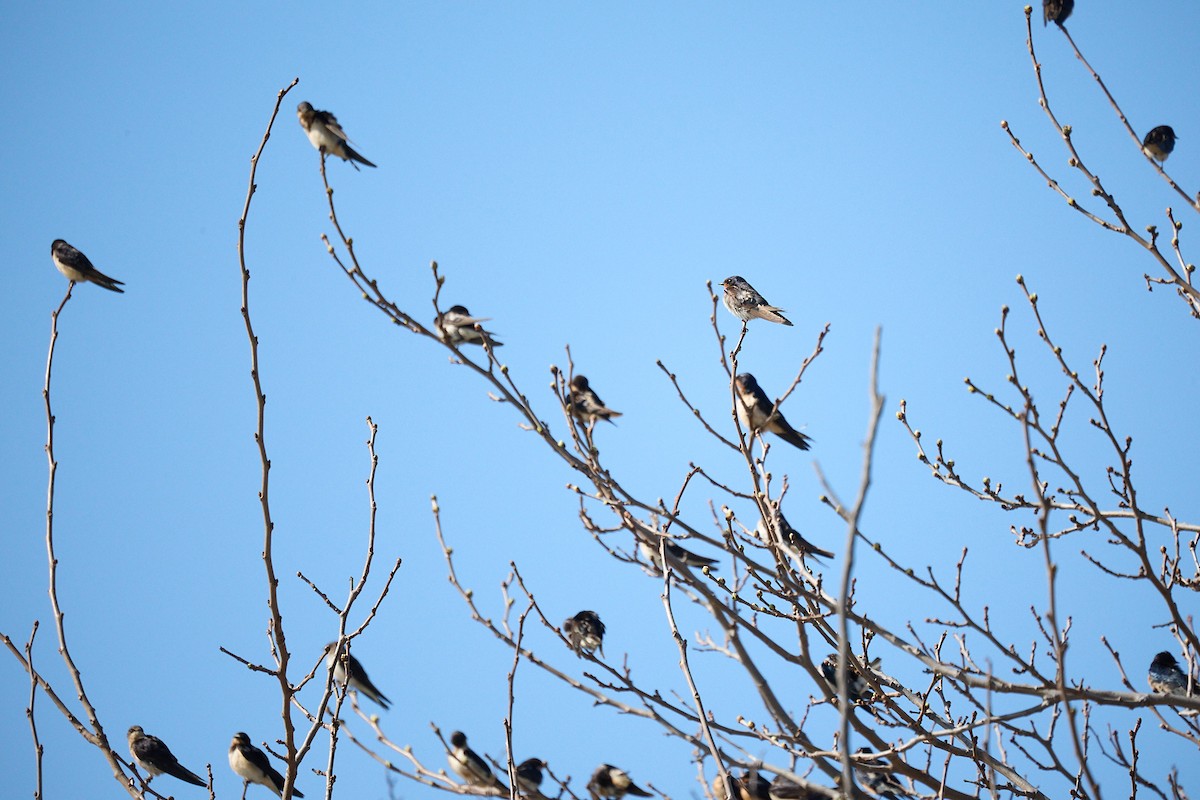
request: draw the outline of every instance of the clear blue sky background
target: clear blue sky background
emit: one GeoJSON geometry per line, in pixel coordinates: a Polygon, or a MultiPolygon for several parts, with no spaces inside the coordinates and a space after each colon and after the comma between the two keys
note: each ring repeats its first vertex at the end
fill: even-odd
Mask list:
{"type": "MultiPolygon", "coordinates": [[[[197,772],[211,761],[222,798],[241,792],[224,759],[231,735],[278,736],[278,699],[270,683],[220,654],[218,646],[267,659],[254,414],[234,243],[249,167],[277,91],[298,75],[261,165],[249,233],[254,321],[261,340],[282,596],[291,644],[314,661],[337,622],[292,575],[300,569],[337,596],[360,568],[365,529],[366,415],[379,422],[379,560],[405,559],[392,592],[356,653],[394,703],[385,727],[436,768],[445,764],[428,724],[467,731],[477,748],[501,756],[507,651],[472,621],[447,582],[428,507],[436,492],[463,579],[492,614],[502,611],[498,586],[515,560],[554,618],[595,607],[610,626],[607,653],[665,692],[682,688],[654,579],[605,558],[576,521],[569,472],[439,348],[385,323],[332,265],[318,237],[330,228],[315,154],[294,120],[300,99],[334,111],[376,171],[330,162],[340,214],[364,263],[395,302],[429,318],[432,258],[449,278],[442,298],[494,318],[505,362],[547,419],[559,419],[546,385],[569,343],[579,368],[623,419],[598,433],[608,466],[642,496],[673,498],[690,459],[735,482],[745,467],[704,437],[654,363],[662,358],[712,418],[727,425],[728,386],[718,364],[704,284],[739,272],[791,315],[796,328],[756,324],[743,362],[773,395],[783,390],[826,322],[833,332],[786,413],[816,439],[811,455],[774,448],[774,468],[792,481],[789,515],[817,543],[840,550],[843,527],[819,502],[813,460],[849,498],[859,471],[871,335],[883,326],[882,388],[888,398],[865,529],[905,563],[946,573],[967,546],[970,595],[1020,647],[1035,637],[1027,609],[1046,607],[1041,553],[1013,547],[1009,517],[931,481],[894,414],[901,398],[929,441],[943,436],[965,475],[1026,487],[1019,432],[963,389],[965,375],[1002,392],[1007,367],[992,332],[1006,303],[1028,380],[1044,403],[1057,401],[1063,381],[1037,344],[1014,277],[1024,272],[1066,353],[1083,371],[1105,342],[1110,419],[1134,445],[1144,505],[1195,520],[1194,437],[1186,420],[1197,393],[1197,326],[1168,291],[1145,292],[1147,258],[1066,208],[1007,143],[1003,118],[1074,193],[1087,197],[1037,104],[1020,3],[377,4],[216,4],[8,4],[0,31],[8,135],[2,213],[8,277],[3,303],[0,629],[21,641],[39,619],[38,662],[66,697],[71,695],[56,655],[46,594],[43,380],[50,316],[67,286],[50,261],[49,242],[62,236],[128,287],[124,296],[81,285],[61,318],[54,387],[59,473],[56,522],[63,604],[72,647],[111,738],[140,723],[197,772]]],[[[1194,54],[1200,11],[1191,3],[1083,1],[1069,25],[1140,131],[1169,122],[1181,136],[1170,170],[1194,191],[1200,166],[1194,54]]],[[[581,785],[597,762],[611,761],[678,798],[698,794],[687,748],[522,668],[517,677],[516,756],[538,755],[581,785]]],[[[1037,25],[1035,37],[1058,114],[1140,229],[1180,203],[1144,161],[1057,32],[1037,25]]],[[[1097,686],[1120,688],[1097,637],[1108,635],[1140,681],[1152,653],[1174,647],[1159,610],[1072,560],[1092,539],[1059,544],[1078,673],[1097,686]]],[[[124,797],[98,756],[39,698],[49,797],[124,797]]],[[[33,793],[33,758],[24,717],[28,679],[8,656],[0,658],[0,771],[12,797],[33,793]]],[[[947,613],[868,557],[859,570],[861,599],[893,627],[947,613]]],[[[716,656],[696,656],[701,686],[717,709],[762,716],[716,656]]],[[[384,771],[351,748],[342,751],[339,797],[385,798],[384,771]]],[[[1158,778],[1196,755],[1150,723],[1143,730],[1143,764],[1158,778]]],[[[1098,494],[1109,457],[1078,416],[1068,439],[1087,462],[1098,494]]],[[[539,628],[531,644],[571,672],[583,667],[539,628]]],[[[794,709],[819,689],[789,675],[794,709]]],[[[680,609],[685,633],[704,625],[702,616],[680,609]]],[[[159,790],[201,796],[163,777],[159,790]]],[[[430,796],[433,791],[403,783],[400,796],[430,796]]],[[[299,787],[318,797],[320,781],[306,774],[299,787]]],[[[1196,217],[1181,208],[1186,246],[1196,217]]]]}

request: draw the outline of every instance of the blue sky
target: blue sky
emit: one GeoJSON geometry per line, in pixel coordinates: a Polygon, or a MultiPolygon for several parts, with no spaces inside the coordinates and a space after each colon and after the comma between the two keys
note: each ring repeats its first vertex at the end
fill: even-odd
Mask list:
{"type": "MultiPolygon", "coordinates": [[[[135,723],[162,737],[194,771],[211,761],[222,797],[238,788],[224,761],[232,733],[275,739],[279,704],[269,684],[219,653],[220,645],[264,660],[266,615],[248,348],[239,312],[236,229],[250,164],[278,90],[297,77],[263,159],[247,237],[267,410],[278,562],[290,641],[314,660],[337,623],[293,576],[298,569],[337,594],[360,568],[365,530],[366,416],[379,423],[379,560],[404,559],[391,595],[355,652],[396,706],[385,717],[391,735],[442,767],[429,723],[466,730],[477,748],[501,756],[507,652],[472,621],[447,582],[428,507],[436,493],[462,578],[497,616],[500,584],[514,560],[553,617],[595,607],[609,625],[608,655],[626,653],[650,686],[682,688],[654,580],[605,558],[576,520],[570,473],[438,347],[398,330],[362,301],[326,255],[319,234],[331,233],[315,154],[294,120],[297,101],[332,110],[376,171],[329,164],[339,212],[363,262],[392,299],[421,318],[432,317],[430,260],[448,277],[442,298],[494,319],[505,362],[546,418],[555,419],[549,365],[566,366],[565,345],[606,402],[626,415],[598,434],[607,465],[644,496],[672,498],[692,460],[736,481],[740,466],[702,434],[654,363],[661,358],[714,420],[726,420],[728,387],[717,361],[704,282],[742,273],[797,324],[753,327],[743,363],[773,396],[783,390],[827,322],[832,333],[786,413],[816,440],[812,454],[772,451],[792,485],[788,516],[818,544],[840,550],[843,526],[820,504],[814,459],[847,498],[859,472],[871,338],[883,326],[881,386],[888,399],[864,528],[904,562],[948,572],[965,546],[974,602],[990,604],[1017,643],[1032,638],[1027,608],[1046,603],[1040,553],[1013,547],[1009,517],[931,481],[894,414],[901,398],[928,439],[944,438],[964,475],[1027,484],[1018,431],[963,389],[964,376],[1002,392],[1007,366],[993,333],[1005,303],[1027,380],[1051,403],[1063,380],[1038,344],[1014,275],[1024,273],[1064,350],[1083,370],[1105,342],[1110,417],[1134,442],[1144,505],[1196,519],[1187,409],[1197,390],[1195,325],[1169,291],[1145,292],[1147,261],[1132,245],[1087,223],[1050,192],[1007,142],[1001,119],[1079,196],[1087,197],[1038,106],[1019,2],[952,4],[375,4],[334,14],[315,4],[10,5],[3,13],[4,106],[11,119],[2,209],[10,272],[0,351],[5,555],[0,561],[0,630],[22,641],[39,619],[38,661],[63,691],[45,589],[45,424],[41,395],[51,312],[66,290],[47,250],[61,236],[128,287],[124,296],[81,285],[60,320],[54,391],[59,469],[56,520],[61,589],[71,646],[111,737],[135,723]]],[[[1082,2],[1069,26],[1139,132],[1169,122],[1181,136],[1169,170],[1194,191],[1200,117],[1188,79],[1200,12],[1189,4],[1082,2]]],[[[596,763],[611,761],[678,798],[698,793],[687,748],[522,669],[517,683],[517,757],[539,756],[581,785],[596,763]]],[[[1143,160],[1055,29],[1033,31],[1056,110],[1140,229],[1182,204],[1143,160]]],[[[1085,543],[1064,544],[1063,598],[1089,682],[1119,688],[1097,637],[1107,635],[1137,669],[1171,642],[1157,610],[1071,561],[1085,543]]],[[[39,699],[49,796],[123,797],[100,759],[39,699]]],[[[0,765],[14,790],[34,791],[24,712],[29,683],[12,659],[0,659],[0,765]]],[[[868,557],[859,569],[860,595],[894,626],[942,613],[868,557]]],[[[346,749],[338,786],[341,797],[386,797],[383,770],[346,749]]],[[[1144,756],[1155,776],[1195,755],[1150,724],[1144,756]]],[[[1108,457],[1079,417],[1071,436],[1099,488],[1108,457]]],[[[717,706],[738,707],[728,666],[700,656],[717,706]]],[[[581,667],[539,630],[537,646],[571,671],[581,667]]],[[[681,609],[686,633],[706,623],[681,609]]],[[[798,707],[817,688],[796,686],[798,707]]],[[[402,784],[403,797],[432,792],[402,784]]]]}

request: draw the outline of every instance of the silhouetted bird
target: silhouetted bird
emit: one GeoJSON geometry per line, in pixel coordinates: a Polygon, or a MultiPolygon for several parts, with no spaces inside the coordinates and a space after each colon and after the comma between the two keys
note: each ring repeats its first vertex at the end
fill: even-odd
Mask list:
{"type": "MultiPolygon", "coordinates": [[[[252,744],[247,734],[242,731],[234,735],[229,751],[229,761],[231,769],[244,781],[243,796],[249,783],[256,783],[266,787],[281,797],[285,783],[284,777],[271,763],[265,752],[252,744]]],[[[292,796],[303,799],[303,793],[293,787],[292,796]]]]}
{"type": "Polygon", "coordinates": [[[758,433],[764,431],[774,433],[788,443],[802,450],[809,450],[811,438],[793,428],[778,409],[772,414],[773,403],[761,388],[753,375],[749,373],[742,373],[735,378],[735,388],[738,400],[736,409],[740,423],[749,433],[758,433]]]}
{"type": "Polygon", "coordinates": [[[1154,128],[1147,133],[1143,141],[1143,152],[1149,157],[1161,163],[1165,162],[1173,150],[1177,137],[1171,126],[1162,125],[1154,128]]]}
{"type": "Polygon", "coordinates": [[[1174,656],[1169,651],[1163,651],[1155,655],[1149,667],[1148,676],[1148,682],[1154,692],[1166,694],[1187,694],[1188,679],[1174,656]]]}
{"type": "MultiPolygon", "coordinates": [[[[666,539],[665,548],[669,558],[674,562],[691,567],[716,569],[717,560],[705,557],[687,550],[665,537],[660,537],[666,539]]],[[[639,547],[643,554],[662,572],[663,569],[657,541],[651,543],[639,538],[639,547]]]]}
{"type": "Polygon", "coordinates": [[[612,418],[623,414],[606,407],[595,391],[591,389],[587,378],[582,375],[575,375],[570,382],[570,387],[568,409],[570,413],[578,419],[587,423],[593,423],[597,420],[604,420],[615,423],[612,418]]]}
{"type": "Polygon", "coordinates": [[[358,170],[357,162],[373,168],[377,166],[365,158],[350,146],[348,137],[333,114],[327,111],[317,110],[308,102],[301,102],[297,108],[298,119],[312,145],[323,153],[340,157],[348,161],[358,170]]]}
{"type": "Polygon", "coordinates": [[[52,259],[57,269],[71,281],[77,283],[90,282],[114,292],[123,293],[123,289],[118,288],[123,282],[110,277],[100,272],[82,252],[61,239],[57,239],[52,242],[52,259]]]}
{"type": "Polygon", "coordinates": [[[603,764],[595,770],[590,779],[587,788],[592,797],[612,798],[618,800],[628,794],[643,797],[651,797],[651,793],[644,790],[634,784],[626,772],[614,766],[607,764],[603,764]]]}
{"type": "Polygon", "coordinates": [[[455,305],[446,311],[441,313],[434,321],[435,332],[445,342],[452,344],[471,344],[484,345],[485,341],[493,347],[503,346],[502,342],[497,341],[492,333],[483,329],[480,324],[492,318],[472,317],[466,307],[461,305],[455,305]]]}
{"type": "Polygon", "coordinates": [[[386,710],[390,707],[390,700],[374,685],[358,660],[351,654],[343,650],[335,656],[336,641],[326,645],[325,650],[327,665],[333,666],[333,677],[336,684],[358,691],[378,704],[386,710]],[[347,667],[349,674],[347,680],[347,667]]]}
{"type": "Polygon", "coordinates": [[[783,309],[771,305],[741,276],[730,276],[721,283],[724,288],[723,301],[726,308],[746,325],[751,319],[758,318],[792,327],[791,322],[781,313],[783,309]]]}
{"type": "Polygon", "coordinates": [[[1043,5],[1044,27],[1048,22],[1053,21],[1061,26],[1072,13],[1074,6],[1074,0],[1043,0],[1043,5]]]}
{"type": "Polygon", "coordinates": [[[182,766],[164,742],[157,737],[145,734],[142,726],[133,726],[128,731],[128,741],[130,752],[134,760],[147,774],[147,784],[155,776],[165,773],[195,786],[206,787],[207,783],[194,773],[182,766]]]}
{"type": "Polygon", "coordinates": [[[598,649],[603,657],[603,637],[607,628],[594,611],[585,610],[564,621],[562,628],[577,655],[582,657],[582,652],[592,653],[598,649]]]}

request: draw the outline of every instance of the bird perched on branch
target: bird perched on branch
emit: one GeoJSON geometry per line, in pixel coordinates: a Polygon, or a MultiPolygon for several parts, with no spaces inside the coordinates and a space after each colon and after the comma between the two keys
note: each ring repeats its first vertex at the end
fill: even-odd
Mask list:
{"type": "Polygon", "coordinates": [[[717,800],[769,800],[772,786],[771,781],[764,776],[758,769],[744,771],[740,777],[734,778],[731,773],[726,776],[727,780],[723,780],[721,773],[714,777],[713,784],[713,792],[717,800]]]}
{"type": "Polygon", "coordinates": [[[106,289],[119,293],[124,293],[124,289],[117,288],[125,283],[108,276],[96,269],[85,254],[61,239],[57,239],[52,242],[52,259],[57,269],[73,283],[91,282],[106,289]]]}
{"type": "Polygon", "coordinates": [[[354,689],[375,702],[386,710],[390,707],[390,700],[372,683],[365,670],[357,659],[343,648],[340,652],[335,653],[337,641],[328,643],[324,650],[327,665],[333,667],[333,677],[336,685],[354,689]]]}
{"type": "MultiPolygon", "coordinates": [[[[873,794],[885,800],[899,800],[907,796],[903,786],[891,772],[886,760],[882,758],[857,760],[854,765],[854,774],[858,781],[873,794]]],[[[859,755],[871,753],[865,746],[857,751],[859,755]]]]}
{"type": "MultiPolygon", "coordinates": [[[[717,560],[705,557],[685,549],[665,536],[660,536],[665,542],[665,547],[668,557],[675,563],[697,568],[709,567],[711,569],[716,569],[717,560]]],[[[639,547],[643,554],[662,572],[663,566],[660,556],[658,541],[651,542],[639,537],[639,547]]]]}
{"type": "Polygon", "coordinates": [[[1155,655],[1149,667],[1148,676],[1148,682],[1154,692],[1166,694],[1187,694],[1188,678],[1173,655],[1167,651],[1162,651],[1155,655]]]}
{"type": "Polygon", "coordinates": [[[518,787],[524,795],[535,798],[541,797],[540,786],[543,780],[543,770],[547,766],[545,762],[536,758],[530,758],[516,766],[515,771],[518,787]]]}
{"type": "MultiPolygon", "coordinates": [[[[874,698],[874,691],[868,682],[851,663],[847,671],[847,696],[852,704],[871,702],[874,698]]],[[[837,653],[830,653],[820,665],[821,674],[829,684],[834,695],[838,693],[838,673],[839,661],[837,653]]],[[[873,670],[879,663],[879,659],[875,659],[868,666],[873,670]]]]}
{"type": "Polygon", "coordinates": [[[775,406],[759,385],[755,377],[749,373],[741,373],[735,379],[735,389],[738,400],[736,407],[739,423],[751,433],[771,432],[801,450],[809,450],[811,438],[793,428],[783,416],[779,409],[772,410],[775,406]]]}
{"type": "Polygon", "coordinates": [[[1044,27],[1051,21],[1061,26],[1072,13],[1074,5],[1074,0],[1043,0],[1043,7],[1044,27]]]}
{"type": "Polygon", "coordinates": [[[569,640],[574,651],[581,657],[584,651],[591,653],[598,650],[603,658],[603,638],[607,629],[595,611],[583,610],[563,622],[562,629],[569,640]]]}
{"type": "MultiPolygon", "coordinates": [[[[252,744],[248,735],[242,731],[234,735],[229,751],[229,761],[231,769],[244,780],[243,797],[249,783],[256,783],[267,787],[281,798],[285,783],[284,776],[274,768],[265,752],[252,744]]],[[[292,796],[303,799],[303,793],[293,787],[292,796]]]]}
{"type": "Polygon", "coordinates": [[[788,522],[781,512],[776,512],[774,530],[778,537],[779,542],[771,542],[769,538],[768,527],[764,518],[760,518],[755,533],[762,541],[772,544],[776,543],[800,557],[809,555],[827,558],[833,558],[835,553],[819,548],[807,540],[795,529],[788,522]]]}
{"type": "Polygon", "coordinates": [[[312,145],[322,153],[337,156],[348,161],[358,170],[357,162],[369,167],[377,167],[350,146],[348,137],[333,114],[327,111],[317,110],[307,101],[300,103],[297,108],[298,119],[312,145]]]}
{"type": "Polygon", "coordinates": [[[482,346],[486,343],[493,347],[503,346],[502,342],[497,341],[492,333],[483,329],[481,323],[492,319],[483,317],[473,317],[464,305],[455,305],[437,316],[434,321],[435,331],[441,340],[450,344],[476,344],[482,346]]]}
{"type": "Polygon", "coordinates": [[[742,276],[730,276],[721,283],[724,288],[723,303],[727,309],[746,325],[753,318],[758,318],[792,327],[791,322],[781,313],[783,309],[770,305],[742,276]]]}
{"type": "Polygon", "coordinates": [[[146,781],[147,785],[153,777],[165,773],[194,786],[207,787],[207,783],[194,773],[182,766],[176,757],[162,740],[155,736],[145,734],[142,726],[132,726],[127,733],[129,749],[134,760],[148,775],[146,781]]]}
{"type": "Polygon", "coordinates": [[[613,418],[623,414],[606,407],[595,391],[591,389],[588,379],[584,376],[576,374],[571,380],[570,387],[568,409],[570,413],[578,419],[586,423],[593,424],[598,420],[605,420],[615,424],[613,418]]]}
{"type": "Polygon", "coordinates": [[[628,794],[640,797],[651,797],[651,793],[644,790],[634,784],[626,772],[614,766],[607,764],[602,764],[593,773],[587,785],[588,793],[594,798],[612,798],[618,800],[628,794]]]}
{"type": "Polygon", "coordinates": [[[451,750],[447,756],[448,763],[453,771],[469,785],[493,789],[507,793],[506,787],[493,773],[487,762],[468,746],[466,735],[460,731],[454,731],[450,737],[451,750]]]}
{"type": "Polygon", "coordinates": [[[1166,125],[1162,125],[1154,128],[1147,133],[1143,141],[1143,152],[1149,157],[1163,164],[1172,152],[1177,138],[1175,133],[1171,127],[1166,125]]]}

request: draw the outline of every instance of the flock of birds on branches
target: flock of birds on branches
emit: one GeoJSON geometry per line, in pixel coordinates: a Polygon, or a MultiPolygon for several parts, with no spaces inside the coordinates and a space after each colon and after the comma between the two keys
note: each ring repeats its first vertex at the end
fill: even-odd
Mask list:
{"type": "MultiPolygon", "coordinates": [[[[739,422],[752,434],[771,433],[801,450],[809,450],[812,439],[792,426],[750,373],[740,373],[734,379],[739,422]]],[[[753,768],[736,777],[716,777],[712,787],[717,800],[804,800],[812,795],[806,787],[779,776],[773,781],[753,768]]],[[[377,166],[355,150],[334,115],[302,101],[297,108],[298,119],[313,146],[324,156],[332,155],[356,165],[377,166]]],[[[146,783],[163,773],[195,786],[207,787],[207,782],[182,765],[163,741],[135,725],[128,730],[128,745],[135,763],[147,773],[146,783]]],[[[228,750],[229,766],[244,782],[262,785],[281,797],[286,783],[265,752],[253,744],[245,732],[236,733],[228,750]]],[[[483,758],[468,746],[466,734],[455,730],[449,738],[448,765],[467,785],[484,794],[507,795],[509,790],[483,758]]],[[[743,278],[735,275],[723,280],[723,305],[746,326],[753,318],[791,326],[780,307],[772,305],[743,278]]],[[[491,318],[472,316],[465,306],[455,305],[437,316],[433,326],[440,339],[453,345],[472,344],[492,348],[504,345],[481,326],[491,318]]],[[[337,687],[355,690],[387,710],[390,702],[347,648],[332,641],[324,650],[337,687]]],[[[100,272],[82,252],[61,239],[54,240],[51,251],[55,267],[74,284],[88,282],[121,294],[124,283],[100,272]]],[[[564,621],[561,629],[578,655],[603,653],[604,624],[596,612],[587,609],[564,621]]],[[[638,786],[623,769],[602,763],[592,774],[586,788],[593,798],[651,797],[651,793],[638,786]]],[[[1148,671],[1148,683],[1155,693],[1191,695],[1194,683],[1169,651],[1155,654],[1148,671]]],[[[582,374],[571,379],[568,412],[590,426],[622,415],[606,406],[582,374]]],[[[856,763],[856,777],[876,796],[893,800],[908,796],[902,786],[887,770],[885,761],[863,758],[856,763]]],[[[545,761],[532,757],[515,766],[516,787],[522,797],[540,799],[545,761]]],[[[815,547],[779,515],[774,524],[784,545],[797,556],[833,557],[834,553],[815,547]]],[[[1174,149],[1176,136],[1170,125],[1152,128],[1143,141],[1145,155],[1163,163],[1174,149]]],[[[689,551],[668,539],[663,541],[666,552],[675,562],[697,568],[714,568],[718,561],[689,551]]],[[[873,691],[867,679],[848,669],[848,700],[854,704],[872,703],[873,691]]],[[[1043,0],[1044,22],[1062,25],[1074,10],[1074,0],[1043,0]]],[[[838,658],[833,653],[820,664],[822,676],[837,690],[838,658]]],[[[661,567],[660,551],[643,539],[638,540],[643,554],[661,567]]],[[[303,799],[303,792],[293,788],[292,795],[303,799]]]]}

